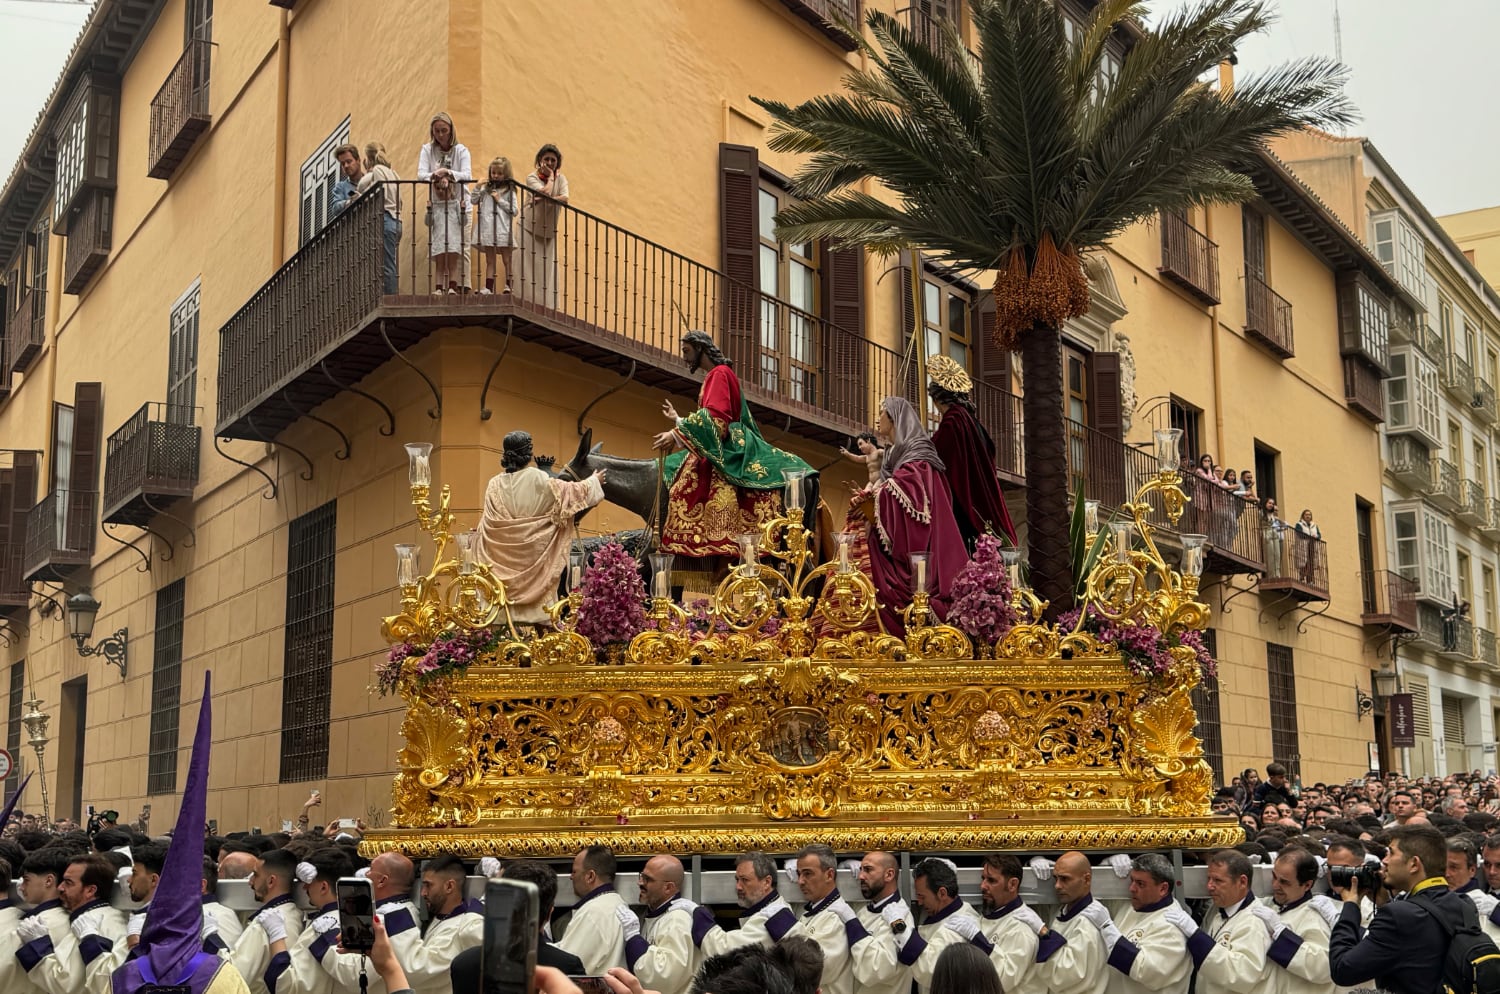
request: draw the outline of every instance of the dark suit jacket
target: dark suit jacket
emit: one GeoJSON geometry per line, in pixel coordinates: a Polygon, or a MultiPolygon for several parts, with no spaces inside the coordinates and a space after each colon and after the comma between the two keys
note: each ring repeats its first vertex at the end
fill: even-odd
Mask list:
{"type": "MultiPolygon", "coordinates": [[[[472,947],[461,952],[454,958],[450,966],[450,978],[454,994],[478,994],[481,990],[481,947],[472,947]]],[[[537,965],[556,968],[565,974],[575,976],[584,974],[583,964],[577,957],[558,948],[545,940],[540,940],[536,959],[537,965]]]]}
{"type": "MultiPolygon", "coordinates": [[[[1441,989],[1442,971],[1449,941],[1445,929],[1419,904],[1409,899],[1393,901],[1378,909],[1366,933],[1361,937],[1359,906],[1346,901],[1331,931],[1329,953],[1332,982],[1341,986],[1358,986],[1374,980],[1379,988],[1398,994],[1434,994],[1441,989]]],[[[1467,899],[1440,885],[1422,890],[1422,895],[1450,912],[1452,920],[1460,920],[1467,899]]]]}

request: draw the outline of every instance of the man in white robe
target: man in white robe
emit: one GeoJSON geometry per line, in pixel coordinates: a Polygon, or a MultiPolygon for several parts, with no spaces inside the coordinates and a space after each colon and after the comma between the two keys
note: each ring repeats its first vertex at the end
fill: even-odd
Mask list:
{"type": "Polygon", "coordinates": [[[617,916],[624,930],[627,967],[640,981],[643,987],[664,994],[686,994],[702,961],[692,937],[694,913],[699,906],[681,896],[685,875],[681,861],[673,855],[657,855],[647,862],[639,878],[641,902],[647,907],[643,923],[628,906],[617,909],[617,916]]]}
{"type": "Polygon", "coordinates": [[[555,599],[561,575],[567,563],[575,516],[603,501],[603,469],[579,483],[559,480],[532,464],[532,438],[527,432],[513,431],[504,437],[502,455],[502,473],[489,480],[475,551],[476,558],[488,564],[504,586],[512,620],[518,624],[541,625],[548,620],[545,608],[555,599]]]}
{"type": "Polygon", "coordinates": [[[1101,932],[1109,949],[1108,964],[1111,968],[1107,989],[1110,994],[1186,994],[1191,982],[1193,967],[1182,931],[1168,919],[1175,913],[1186,916],[1173,897],[1174,867],[1165,857],[1153,853],[1138,857],[1133,863],[1129,878],[1130,907],[1119,914],[1117,920],[1102,927],[1101,932]]]}
{"type": "Polygon", "coordinates": [[[599,975],[614,967],[625,968],[625,933],[618,911],[629,907],[615,890],[616,858],[607,846],[595,845],[582,850],[574,857],[571,880],[577,900],[562,938],[556,941],[557,947],[576,956],[582,961],[587,975],[599,975]]]}

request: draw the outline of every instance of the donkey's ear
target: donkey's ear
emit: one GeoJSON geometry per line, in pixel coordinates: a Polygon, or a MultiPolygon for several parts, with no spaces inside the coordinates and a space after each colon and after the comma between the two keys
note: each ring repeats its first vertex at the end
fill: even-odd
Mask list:
{"type": "Polygon", "coordinates": [[[581,466],[589,451],[592,443],[592,429],[588,428],[583,431],[580,437],[579,445],[574,457],[570,464],[573,465],[581,466]]]}
{"type": "Polygon", "coordinates": [[[602,443],[598,443],[593,446],[589,451],[589,455],[596,455],[600,453],[602,449],[602,443]]]}

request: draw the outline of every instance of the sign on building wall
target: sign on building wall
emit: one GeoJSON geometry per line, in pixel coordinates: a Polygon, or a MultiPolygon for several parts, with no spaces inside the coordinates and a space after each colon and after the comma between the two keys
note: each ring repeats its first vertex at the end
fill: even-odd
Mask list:
{"type": "Polygon", "coordinates": [[[1415,746],[1415,725],[1412,695],[1408,693],[1393,694],[1387,701],[1387,718],[1391,732],[1391,744],[1393,748],[1409,748],[1415,746]]]}

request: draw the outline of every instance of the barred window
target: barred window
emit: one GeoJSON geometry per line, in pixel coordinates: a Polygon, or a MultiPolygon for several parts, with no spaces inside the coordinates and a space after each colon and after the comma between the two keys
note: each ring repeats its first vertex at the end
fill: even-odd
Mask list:
{"type": "Polygon", "coordinates": [[[152,676],[152,706],[150,730],[147,795],[172,794],[177,792],[177,758],[179,738],[182,643],[185,580],[179,579],[158,591],[156,602],[155,645],[152,676]]]}
{"type": "Polygon", "coordinates": [[[7,718],[6,749],[11,755],[13,763],[11,771],[4,781],[4,792],[7,798],[14,793],[19,784],[21,759],[20,755],[24,688],[24,661],[18,661],[11,665],[7,718]]]}
{"type": "MultiPolygon", "coordinates": [[[[1196,733],[1201,742],[1205,760],[1212,769],[1215,783],[1222,787],[1225,783],[1218,676],[1204,678],[1193,690],[1191,696],[1197,718],[1196,733]]],[[[1202,634],[1205,645],[1217,661],[1216,629],[1206,629],[1202,634]]]]}
{"type": "Polygon", "coordinates": [[[289,528],[280,782],[293,782],[320,779],[327,775],[331,682],[335,554],[336,502],[330,502],[293,520],[289,528]]]}
{"type": "Polygon", "coordinates": [[[1272,760],[1286,765],[1289,777],[1300,776],[1300,755],[1296,707],[1296,696],[1293,651],[1290,647],[1268,642],[1267,654],[1271,736],[1272,740],[1272,760]]]}

